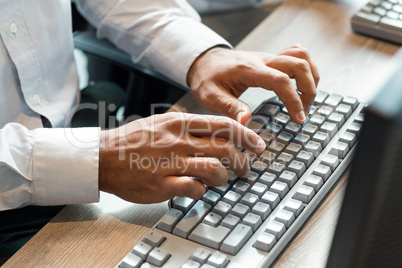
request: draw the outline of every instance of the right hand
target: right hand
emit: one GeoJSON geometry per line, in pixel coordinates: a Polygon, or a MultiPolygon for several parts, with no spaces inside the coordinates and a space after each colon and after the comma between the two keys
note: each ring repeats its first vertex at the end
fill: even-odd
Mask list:
{"type": "Polygon", "coordinates": [[[180,113],[167,113],[134,121],[118,128],[101,132],[101,141],[99,159],[99,189],[116,195],[128,201],[139,203],[150,203],[161,202],[177,196],[187,196],[194,199],[200,199],[205,193],[205,186],[191,177],[202,178],[203,183],[208,186],[219,186],[225,184],[228,179],[228,173],[226,167],[232,170],[240,177],[245,177],[250,169],[248,160],[233,144],[237,144],[250,151],[260,154],[265,148],[265,143],[256,133],[229,118],[220,116],[186,114],[180,113]]]}

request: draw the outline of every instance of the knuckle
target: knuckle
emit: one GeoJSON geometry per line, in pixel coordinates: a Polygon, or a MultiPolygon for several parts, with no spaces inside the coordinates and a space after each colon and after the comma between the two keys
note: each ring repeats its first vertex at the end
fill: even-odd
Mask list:
{"type": "Polygon", "coordinates": [[[274,75],[274,80],[277,86],[281,88],[289,85],[290,84],[290,80],[289,76],[283,73],[278,73],[274,75]]]}
{"type": "Polygon", "coordinates": [[[297,69],[302,71],[302,72],[306,73],[310,71],[310,64],[305,60],[298,60],[296,63],[296,67],[297,69]]]}

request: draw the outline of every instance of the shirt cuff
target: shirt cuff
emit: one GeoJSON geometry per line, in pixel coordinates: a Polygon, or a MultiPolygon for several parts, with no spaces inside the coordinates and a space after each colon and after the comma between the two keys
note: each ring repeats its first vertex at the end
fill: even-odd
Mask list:
{"type": "Polygon", "coordinates": [[[34,204],[44,206],[99,202],[98,170],[99,160],[99,148],[100,128],[77,128],[71,129],[67,128],[53,129],[45,129],[34,129],[33,166],[33,198],[34,204]]]}
{"type": "Polygon", "coordinates": [[[157,70],[173,80],[187,87],[187,74],[191,66],[197,57],[209,49],[218,46],[233,48],[226,40],[206,26],[192,18],[183,17],[175,20],[166,25],[161,33],[158,34],[152,41],[150,47],[147,52],[147,55],[153,68],[157,70]]]}

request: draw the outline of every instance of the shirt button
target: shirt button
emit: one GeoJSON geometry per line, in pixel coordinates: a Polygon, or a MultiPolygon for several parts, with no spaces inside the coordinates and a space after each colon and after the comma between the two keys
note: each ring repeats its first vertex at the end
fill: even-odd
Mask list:
{"type": "Polygon", "coordinates": [[[9,29],[12,34],[14,34],[18,31],[18,27],[16,23],[12,22],[14,23],[12,23],[9,25],[9,29]]]}
{"type": "Polygon", "coordinates": [[[40,104],[41,100],[40,96],[38,94],[34,94],[32,97],[35,104],[38,105],[40,104]]]}

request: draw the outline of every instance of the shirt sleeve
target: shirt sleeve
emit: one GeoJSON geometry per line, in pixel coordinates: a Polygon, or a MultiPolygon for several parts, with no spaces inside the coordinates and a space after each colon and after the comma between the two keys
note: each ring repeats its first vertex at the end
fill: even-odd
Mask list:
{"type": "Polygon", "coordinates": [[[43,206],[94,202],[99,201],[98,176],[99,140],[100,130],[96,128],[58,129],[42,129],[30,130],[19,124],[11,123],[0,129],[0,210],[5,210],[17,208],[33,204],[43,206]]]}
{"type": "Polygon", "coordinates": [[[105,0],[88,1],[84,0],[76,0],[77,8],[89,22],[97,28],[97,35],[101,38],[107,38],[117,46],[131,55],[133,61],[160,72],[170,78],[187,87],[187,74],[194,60],[205,51],[216,46],[232,47],[227,41],[206,26],[202,24],[199,16],[193,8],[186,1],[178,0],[152,0],[148,1],[140,0],[125,1],[105,0]]]}

